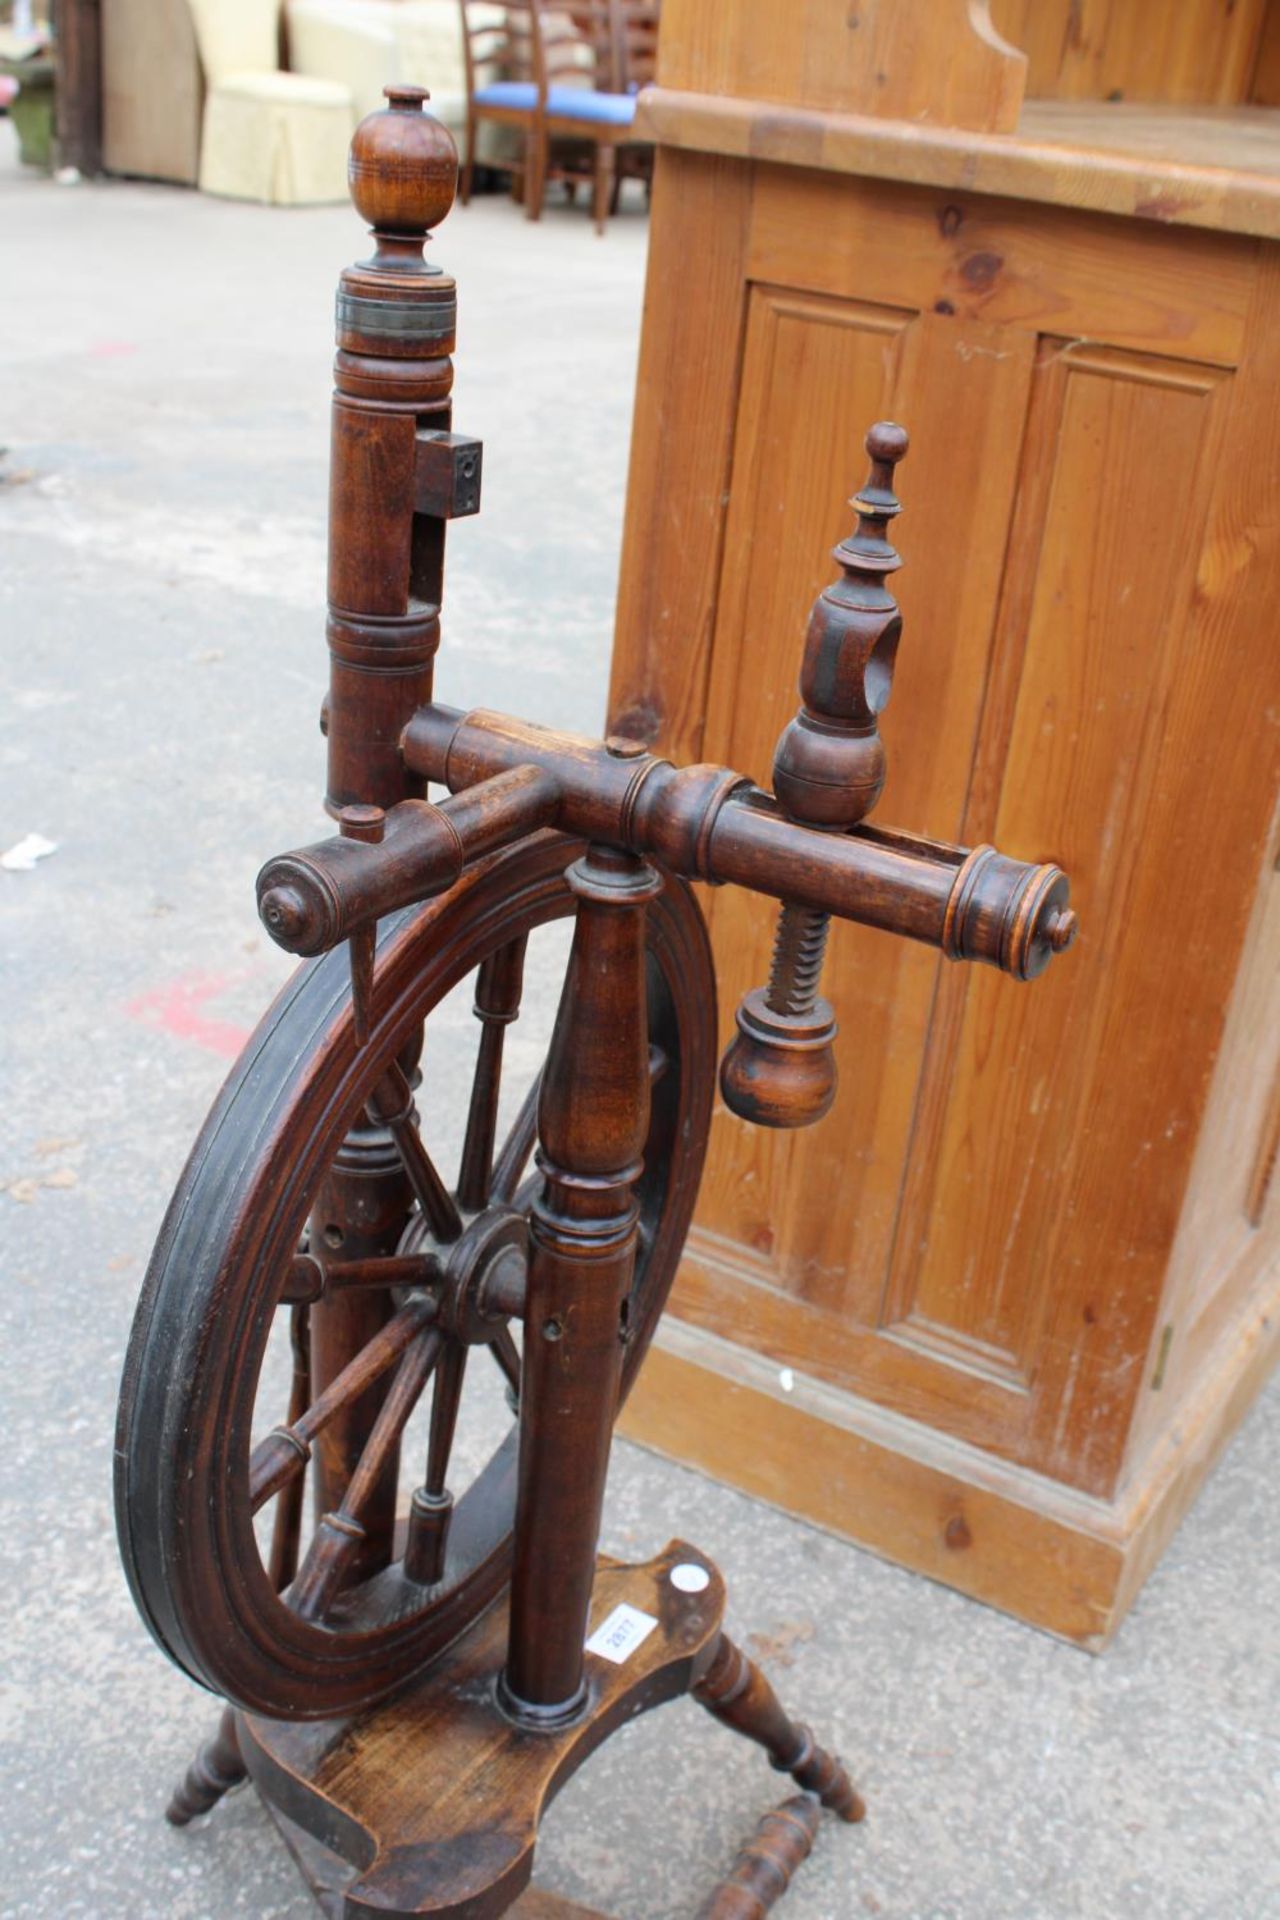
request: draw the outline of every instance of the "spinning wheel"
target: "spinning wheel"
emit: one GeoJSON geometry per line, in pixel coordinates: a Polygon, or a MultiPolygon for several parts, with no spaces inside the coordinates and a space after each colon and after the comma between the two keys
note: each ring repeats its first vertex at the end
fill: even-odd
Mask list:
{"type": "MultiPolygon", "coordinates": [[[[259,914],[277,943],[308,960],[262,1021],[209,1117],[169,1209],[138,1311],[120,1404],[116,1486],[120,1547],[141,1614],[175,1663],[231,1703],[170,1806],[177,1825],[205,1811],[248,1770],[268,1802],[357,1867],[342,1903],[347,1918],[489,1920],[521,1897],[546,1802],[602,1739],[636,1713],[688,1693],[846,1821],[863,1811],[845,1768],[784,1712],[765,1679],[722,1631],[723,1583],[707,1558],[679,1539],[642,1566],[596,1558],[612,1428],[666,1301],[698,1191],[715,1083],[715,985],[706,933],[688,882],[737,883],[780,902],[770,979],[744,998],[718,1080],[727,1109],[749,1124],[792,1128],[821,1120],[836,1099],[835,1012],[819,992],[829,918],[839,915],[1029,981],[1075,936],[1061,871],[866,825],[885,778],[878,721],[890,692],[902,620],[887,582],[900,563],[889,536],[906,433],[883,422],[866,437],[871,470],[808,626],[798,714],[778,741],[772,796],[725,766],[675,767],[632,739],[585,740],[492,712],[455,713],[433,699],[447,520],[479,509],[481,448],[450,430],[455,284],[421,257],[427,229],[452,204],[457,155],[413,87],[356,130],[350,177],[376,249],[338,288],[329,586],[328,801],[341,835],[269,862],[259,878],[259,914]],[[572,915],[572,944],[546,1060],[513,1114],[502,1065],[533,941],[572,915]],[[464,1390],[488,1373],[519,1417],[464,1487],[457,1471],[464,1390]],[[472,978],[480,1034],[469,1086],[445,1087],[436,1040],[444,999],[472,978]],[[272,1334],[287,1314],[294,1362],[287,1411],[273,1404],[272,1334]],[[452,1115],[460,1148],[452,1187],[437,1142],[452,1115]],[[430,1394],[427,1433],[412,1446],[410,1421],[430,1394]],[[400,1502],[402,1455],[414,1482],[400,1502]]],[[[758,1916],[775,1902],[810,1843],[815,1805],[804,1799],[768,1820],[704,1915],[758,1916]]]]}
{"type": "MultiPolygon", "coordinates": [[[[505,1027],[519,1012],[524,945],[535,930],[573,910],[563,874],[582,844],[543,834],[492,858],[441,899],[407,911],[384,932],[376,970],[379,1016],[365,1048],[355,1048],[348,972],[339,953],[300,971],[268,1012],[211,1113],[169,1209],[136,1319],[119,1419],[117,1497],[126,1566],[138,1606],[162,1646],[198,1681],[252,1711],[304,1719],[369,1703],[448,1644],[492,1601],[509,1574],[516,1454],[514,1429],[455,1504],[448,1490],[451,1441],[472,1349],[499,1366],[514,1396],[519,1384],[518,1328],[524,1295],[538,1082],[495,1148],[505,1027]],[[405,1066],[422,1045],[429,1072],[418,1098],[440,1099],[429,1073],[433,1009],[474,972],[481,1033],[457,1186],[451,1192],[422,1143],[405,1066]],[[250,1447],[255,1398],[274,1315],[292,1312],[297,1358],[289,1419],[250,1447]],[[369,1334],[327,1383],[308,1391],[308,1321],[342,1298],[370,1308],[369,1334]],[[317,1474],[327,1504],[298,1567],[305,1476],[334,1423],[371,1399],[373,1404],[348,1474],[317,1474]],[[429,1381],[433,1392],[427,1466],[398,1539],[393,1536],[399,1436],[429,1381]],[[276,1502],[268,1564],[255,1541],[254,1515],[276,1502]]],[[[685,885],[671,880],[647,912],[651,1116],[640,1183],[637,1264],[628,1300],[623,1391],[637,1371],[670,1287],[701,1175],[715,1062],[714,984],[701,917],[685,885]]]]}

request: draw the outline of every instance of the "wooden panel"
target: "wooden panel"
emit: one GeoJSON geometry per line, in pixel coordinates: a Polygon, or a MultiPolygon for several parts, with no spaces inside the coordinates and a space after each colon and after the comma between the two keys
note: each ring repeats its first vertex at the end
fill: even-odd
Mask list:
{"type": "Polygon", "coordinates": [[[1113,1624],[1113,1603],[1123,1572],[1123,1536],[1114,1537],[1106,1507],[1035,1486],[966,1449],[950,1448],[922,1427],[910,1427],[799,1381],[789,1394],[779,1387],[776,1369],[668,1322],[660,1332],[621,1419],[626,1434],[887,1556],[892,1560],[1086,1645],[1100,1645],[1113,1624]]]}
{"type": "Polygon", "coordinates": [[[883,117],[1003,131],[1015,126],[1027,68],[1022,55],[1001,41],[990,27],[985,0],[860,0],[858,5],[835,9],[825,0],[794,0],[783,8],[774,0],[701,0],[664,9],[659,49],[659,81],[668,87],[825,109],[854,109],[883,117]]]}
{"type": "Polygon", "coordinates": [[[925,311],[938,307],[964,318],[1226,366],[1237,365],[1257,269],[1255,244],[1207,233],[1167,232],[1090,215],[1050,222],[1035,207],[1000,201],[768,167],[759,169],[749,245],[749,271],[752,279],[925,311]]]}
{"type": "Polygon", "coordinates": [[[650,742],[660,739],[663,751],[683,759],[700,759],[722,534],[737,399],[745,305],[744,258],[750,170],[716,158],[658,153],[655,169],[653,209],[609,705],[610,727],[650,742]]]}
{"type": "Polygon", "coordinates": [[[1273,829],[1202,1127],[1145,1381],[1147,1387],[1129,1445],[1132,1460],[1140,1459],[1197,1379],[1255,1290],[1280,1270],[1280,1194],[1276,1177],[1280,1148],[1280,820],[1273,829]]]}
{"type": "MultiPolygon", "coordinates": [[[[795,711],[798,661],[809,604],[833,572],[828,548],[851,524],[844,500],[864,475],[863,431],[889,410],[920,423],[920,437],[901,478],[909,510],[899,525],[907,566],[898,580],[906,623],[894,699],[913,722],[905,740],[886,719],[890,773],[881,813],[945,834],[958,832],[968,778],[1034,345],[967,323],[756,289],[752,303],[713,669],[707,752],[768,782],[777,733],[795,711]],[[933,555],[931,566],[911,572],[912,551],[933,555]],[[753,696],[740,697],[749,660],[753,696]]],[[[796,1135],[769,1135],[721,1111],[699,1219],[704,1230],[759,1255],[761,1274],[814,1304],[869,1325],[877,1318],[937,961],[931,953],[844,925],[833,931],[826,988],[847,1011],[839,1044],[842,1094],[827,1122],[796,1135]],[[815,1190],[837,1196],[830,1208],[813,1208],[815,1190]]],[[[710,902],[727,1039],[739,994],[765,978],[775,914],[767,902],[727,889],[710,902]]]]}
{"type": "Polygon", "coordinates": [[[920,1426],[799,1379],[786,1391],[774,1365],[666,1320],[619,1422],[628,1435],[919,1572],[1095,1651],[1104,1648],[1280,1355],[1280,1275],[1273,1273],[1237,1334],[1196,1381],[1195,1390],[1119,1499],[1104,1503],[1002,1463],[920,1426]]]}
{"type": "Polygon", "coordinates": [[[991,15],[1000,34],[1028,55],[1028,97],[1109,100],[1236,102],[1247,99],[1267,0],[1096,0],[992,0],[991,15]]]}
{"type": "MultiPolygon", "coordinates": [[[[1112,1105],[1116,1142],[1133,1138],[1119,1122],[1128,1067],[1098,1063],[1100,1012],[1127,933],[1126,903],[1156,744],[1154,724],[1134,724],[1143,702],[1160,700],[1173,673],[1195,573],[1185,530],[1197,520],[1197,473],[1214,448],[1208,434],[1220,375],[1166,362],[1046,343],[1041,352],[999,646],[1019,659],[1016,677],[1008,667],[995,681],[965,836],[1056,859],[1069,871],[1085,932],[1072,965],[1023,994],[1001,979],[954,974],[940,994],[889,1305],[900,1334],[1030,1386],[1035,1375],[1045,1287],[1065,1278],[1050,1262],[1064,1167],[1100,1096],[1112,1105]],[[988,796],[997,782],[1000,798],[992,818],[988,796]]],[[[1100,1276],[1085,1273],[1083,1311],[1100,1276]]]]}
{"type": "Polygon", "coordinates": [[[1152,1377],[1140,1357],[1156,1337],[1156,1309],[1170,1252],[1165,1237],[1184,1197],[1244,942],[1280,774],[1280,653],[1275,644],[1274,609],[1280,590],[1280,417],[1271,401],[1280,379],[1280,253],[1269,248],[1258,280],[1239,375],[1221,385],[1214,401],[1216,437],[1205,446],[1200,477],[1212,483],[1204,512],[1198,499],[1183,534],[1197,566],[1170,683],[1143,690],[1144,725],[1156,746],[1139,852],[1125,897],[1115,976],[1109,981],[1101,1061],[1125,1062],[1098,1078],[1092,1110],[1106,1121],[1083,1132],[1063,1179],[1063,1233],[1055,1251],[1052,1309],[1044,1330],[1037,1447],[1045,1472],[1071,1472],[1078,1484],[1115,1485],[1137,1399],[1152,1377]],[[1103,1262],[1105,1288],[1083,1339],[1080,1332],[1089,1281],[1103,1262]]]}

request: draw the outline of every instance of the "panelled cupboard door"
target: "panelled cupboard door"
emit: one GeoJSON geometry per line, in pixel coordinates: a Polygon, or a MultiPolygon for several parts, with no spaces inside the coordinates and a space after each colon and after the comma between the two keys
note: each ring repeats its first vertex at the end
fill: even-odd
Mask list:
{"type": "MultiPolygon", "coordinates": [[[[875,819],[972,844],[990,837],[1016,857],[1058,860],[1071,874],[1084,932],[1075,954],[1030,989],[861,928],[835,928],[823,985],[840,1018],[838,1103],[824,1123],[796,1134],[768,1135],[718,1110],[702,1198],[675,1304],[685,1318],[824,1381],[1101,1495],[1115,1488],[1147,1338],[1189,1170],[1205,1056],[1179,1080],[1169,1041],[1179,1019],[1213,1047],[1243,939],[1242,915],[1184,874],[1213,829],[1173,810],[1188,805],[1189,683],[1213,706],[1240,703],[1189,670],[1188,652],[1222,614],[1223,435],[1233,406],[1256,261],[1246,248],[1191,289],[1177,288],[1163,256],[1135,278],[1131,236],[1116,223],[1075,221],[1057,250],[996,202],[963,209],[986,298],[952,301],[957,265],[929,196],[883,190],[880,222],[834,187],[826,249],[800,248],[804,217],[779,222],[776,195],[760,190],[752,243],[759,268],[744,287],[743,344],[702,753],[768,783],[775,737],[792,712],[807,606],[833,570],[828,549],[851,525],[844,501],[864,477],[864,428],[887,414],[910,427],[912,450],[900,470],[903,636],[892,700],[882,720],[890,773],[875,819]],[[1213,960],[1189,971],[1171,945],[1161,895],[1182,894],[1188,927],[1221,914],[1213,960]],[[1172,328],[1152,321],[1175,296],[1184,309],[1172,328]],[[804,258],[804,287],[775,270],[804,258]],[[902,243],[914,223],[925,258],[902,243]]],[[[738,996],[766,978],[773,916],[767,904],[726,888],[708,900],[727,1041],[738,996]]]]}

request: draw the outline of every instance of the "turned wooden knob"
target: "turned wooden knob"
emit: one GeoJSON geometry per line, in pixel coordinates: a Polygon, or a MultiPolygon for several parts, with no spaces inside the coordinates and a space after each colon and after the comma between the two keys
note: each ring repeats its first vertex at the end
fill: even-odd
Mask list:
{"type": "Polygon", "coordinates": [[[452,136],[441,122],[422,111],[430,93],[421,86],[397,85],[383,89],[390,105],[364,118],[352,137],[348,166],[349,187],[355,207],[377,233],[421,240],[446,217],[454,202],[458,175],[458,156],[452,136]]]}

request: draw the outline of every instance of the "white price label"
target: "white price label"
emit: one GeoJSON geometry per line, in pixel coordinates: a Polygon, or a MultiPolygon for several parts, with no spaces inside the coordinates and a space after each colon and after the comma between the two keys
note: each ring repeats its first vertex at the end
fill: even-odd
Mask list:
{"type": "Polygon", "coordinates": [[[658,1624],[657,1619],[626,1603],[619,1603],[586,1641],[586,1651],[619,1665],[623,1664],[658,1624]]]}

